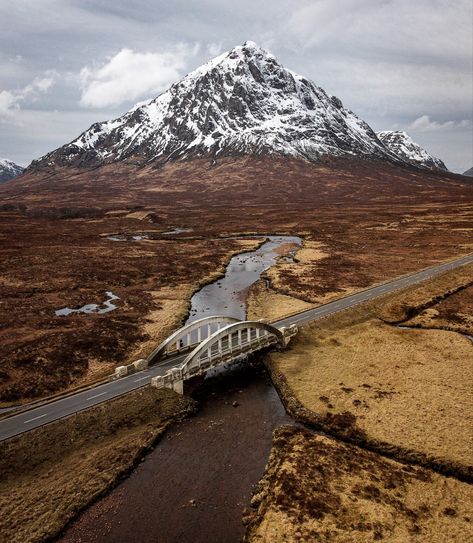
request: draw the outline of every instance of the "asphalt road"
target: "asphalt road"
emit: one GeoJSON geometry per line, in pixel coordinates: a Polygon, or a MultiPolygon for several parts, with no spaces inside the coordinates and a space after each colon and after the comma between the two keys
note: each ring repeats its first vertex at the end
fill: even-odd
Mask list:
{"type": "MultiPolygon", "coordinates": [[[[153,366],[145,370],[123,378],[110,381],[88,390],[82,391],[17,414],[0,421],[0,441],[14,436],[75,413],[141,387],[149,383],[151,377],[164,374],[169,368],[175,366],[187,356],[181,355],[167,359],[165,363],[153,366]]],[[[300,325],[325,317],[358,304],[422,281],[440,273],[456,268],[468,263],[473,263],[473,253],[459,259],[423,270],[419,272],[401,277],[395,280],[334,301],[316,308],[305,311],[273,323],[279,327],[295,324],[300,325]]]]}

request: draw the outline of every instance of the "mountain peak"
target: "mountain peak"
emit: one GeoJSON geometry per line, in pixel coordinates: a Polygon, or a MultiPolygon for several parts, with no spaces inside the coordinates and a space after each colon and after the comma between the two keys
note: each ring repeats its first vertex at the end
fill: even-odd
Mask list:
{"type": "Polygon", "coordinates": [[[247,40],[241,45],[235,46],[234,48],[227,52],[227,55],[233,57],[237,55],[243,58],[247,59],[256,56],[269,57],[274,58],[273,54],[261,47],[253,41],[247,40]]]}
{"type": "Polygon", "coordinates": [[[274,56],[250,40],[218,56],[190,73],[156,98],[138,104],[121,118],[95,124],[73,141],[32,164],[33,168],[55,165],[72,165],[80,167],[94,167],[101,164],[124,160],[139,164],[197,157],[210,157],[214,159],[219,156],[272,154],[287,155],[316,161],[325,156],[353,156],[399,161],[378,139],[370,127],[344,106],[338,98],[330,96],[309,80],[285,68],[274,56]]]}
{"type": "Polygon", "coordinates": [[[415,165],[432,169],[448,170],[442,160],[431,155],[411,138],[407,132],[403,131],[384,131],[376,133],[378,137],[385,146],[402,159],[415,165]]]}
{"type": "Polygon", "coordinates": [[[16,164],[10,160],[0,158],[0,182],[7,181],[21,174],[24,170],[24,168],[16,164]]]}

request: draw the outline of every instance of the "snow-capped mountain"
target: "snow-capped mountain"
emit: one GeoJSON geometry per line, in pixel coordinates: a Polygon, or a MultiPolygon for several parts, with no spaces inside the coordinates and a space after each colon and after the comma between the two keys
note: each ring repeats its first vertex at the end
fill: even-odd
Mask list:
{"type": "Polygon", "coordinates": [[[463,173],[462,175],[470,177],[473,177],[473,167],[464,172],[463,173]]]}
{"type": "Polygon", "coordinates": [[[70,143],[32,163],[32,168],[56,164],[90,167],[121,160],[128,160],[136,164],[192,157],[271,153],[288,155],[314,160],[324,156],[356,156],[400,161],[378,139],[371,128],[343,105],[338,98],[331,96],[307,79],[283,67],[274,56],[250,41],[219,56],[189,74],[156,98],[139,104],[120,118],[95,124],[70,143]]]}
{"type": "Polygon", "coordinates": [[[24,168],[20,166],[9,160],[0,158],[0,182],[7,181],[21,174],[24,170],[24,168]]]}
{"type": "Polygon", "coordinates": [[[431,155],[424,149],[415,142],[412,139],[405,131],[382,131],[377,133],[379,140],[394,153],[404,160],[418,166],[434,169],[448,170],[442,160],[431,155]]]}

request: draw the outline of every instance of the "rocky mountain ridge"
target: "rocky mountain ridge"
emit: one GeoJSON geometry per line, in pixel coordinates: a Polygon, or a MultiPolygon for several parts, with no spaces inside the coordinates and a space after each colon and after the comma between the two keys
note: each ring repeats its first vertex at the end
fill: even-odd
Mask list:
{"type": "Polygon", "coordinates": [[[141,165],[191,157],[274,154],[291,156],[316,161],[325,156],[366,158],[400,162],[398,157],[381,143],[372,129],[352,112],[344,107],[341,101],[305,78],[283,67],[272,54],[260,48],[251,41],[215,58],[189,74],[156,98],[139,104],[120,118],[95,124],[70,143],[33,162],[32,169],[55,165],[83,167],[94,167],[118,161],[127,161],[141,165]]]}
{"type": "Polygon", "coordinates": [[[382,131],[377,133],[379,140],[389,149],[403,160],[417,166],[433,169],[448,170],[442,160],[429,154],[427,151],[418,144],[404,131],[382,131]]]}

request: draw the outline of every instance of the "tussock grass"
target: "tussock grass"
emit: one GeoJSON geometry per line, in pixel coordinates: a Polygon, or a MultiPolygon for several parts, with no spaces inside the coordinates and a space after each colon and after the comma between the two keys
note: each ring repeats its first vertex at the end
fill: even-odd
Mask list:
{"type": "Polygon", "coordinates": [[[255,543],[327,541],[333,543],[365,543],[380,540],[387,542],[413,542],[433,543],[470,541],[473,537],[473,522],[470,505],[473,499],[473,486],[419,467],[404,465],[353,445],[343,443],[293,427],[284,427],[275,431],[272,452],[264,477],[260,482],[252,501],[255,511],[245,519],[248,524],[246,541],[255,543]]]}
{"type": "Polygon", "coordinates": [[[289,410],[298,418],[341,438],[359,443],[372,449],[412,462],[433,467],[438,470],[468,480],[473,480],[473,470],[471,452],[473,445],[473,416],[471,383],[473,379],[473,343],[458,333],[442,330],[400,329],[383,321],[390,319],[394,322],[402,321],[425,308],[447,299],[449,294],[470,283],[473,265],[447,273],[424,284],[342,312],[303,328],[285,353],[272,352],[268,357],[269,368],[289,410]]]}
{"type": "Polygon", "coordinates": [[[150,448],[170,424],[192,411],[194,402],[167,389],[158,391],[149,387],[143,389],[0,443],[0,542],[23,543],[44,541],[58,534],[71,519],[88,504],[103,494],[130,470],[144,452],[150,448]]]}

